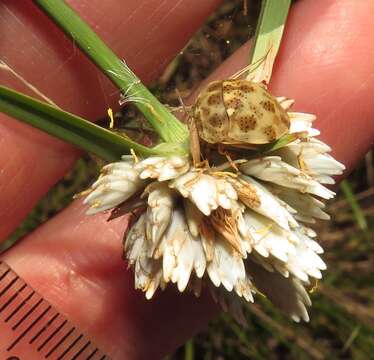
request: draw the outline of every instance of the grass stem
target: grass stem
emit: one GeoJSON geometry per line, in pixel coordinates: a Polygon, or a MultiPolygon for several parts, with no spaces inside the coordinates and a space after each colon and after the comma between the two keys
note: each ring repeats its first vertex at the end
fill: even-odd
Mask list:
{"type": "Polygon", "coordinates": [[[340,183],[340,187],[342,191],[346,198],[346,199],[350,206],[354,217],[357,224],[361,230],[366,230],[367,228],[367,224],[365,216],[362,211],[353,192],[350,184],[348,180],[344,180],[340,183]]]}
{"type": "Polygon", "coordinates": [[[114,53],[98,36],[74,10],[63,1],[39,0],[33,0],[73,41],[98,67],[122,92],[123,96],[130,101],[132,100],[164,141],[169,142],[185,142],[188,138],[188,132],[187,127],[183,124],[160,103],[147,88],[143,85],[139,79],[129,68],[126,63],[117,57],[114,53]]]}

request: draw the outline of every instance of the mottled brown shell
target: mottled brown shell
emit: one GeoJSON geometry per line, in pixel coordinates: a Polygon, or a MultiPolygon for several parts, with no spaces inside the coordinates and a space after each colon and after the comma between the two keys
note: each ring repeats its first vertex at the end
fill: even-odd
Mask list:
{"type": "Polygon", "coordinates": [[[199,135],[204,141],[214,144],[218,143],[229,144],[263,144],[271,142],[279,138],[288,132],[290,125],[290,121],[287,113],[280,105],[274,97],[260,84],[251,82],[247,80],[226,80],[222,81],[215,81],[209,84],[207,88],[200,93],[194,106],[194,115],[199,135]]]}

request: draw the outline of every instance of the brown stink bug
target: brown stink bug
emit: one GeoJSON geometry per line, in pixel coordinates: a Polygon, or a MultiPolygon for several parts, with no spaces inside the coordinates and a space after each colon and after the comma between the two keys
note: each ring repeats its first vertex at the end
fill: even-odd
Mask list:
{"type": "Polygon", "coordinates": [[[224,144],[232,146],[240,146],[264,144],[272,142],[278,139],[289,131],[290,125],[290,120],[287,113],[278,102],[276,98],[267,91],[264,85],[246,80],[233,79],[231,80],[215,81],[210,83],[199,95],[193,107],[193,116],[199,137],[206,142],[212,144],[224,144]]]}

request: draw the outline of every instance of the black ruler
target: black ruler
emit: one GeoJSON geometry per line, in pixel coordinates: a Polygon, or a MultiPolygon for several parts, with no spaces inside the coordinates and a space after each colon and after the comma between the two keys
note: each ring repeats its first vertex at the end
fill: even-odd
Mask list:
{"type": "Polygon", "coordinates": [[[65,317],[13,271],[6,263],[0,261],[0,360],[35,360],[39,359],[62,360],[109,360],[110,358],[106,355],[84,334],[65,317]]]}

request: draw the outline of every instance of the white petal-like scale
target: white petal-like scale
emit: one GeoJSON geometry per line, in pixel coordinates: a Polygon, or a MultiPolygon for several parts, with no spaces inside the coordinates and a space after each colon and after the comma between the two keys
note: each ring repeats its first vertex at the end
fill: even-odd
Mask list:
{"type": "Polygon", "coordinates": [[[286,111],[290,109],[295,102],[295,100],[284,97],[277,97],[277,100],[278,102],[286,111]]]}
{"type": "Polygon", "coordinates": [[[126,236],[126,240],[124,246],[124,250],[127,258],[130,264],[134,264],[139,257],[140,257],[144,241],[146,237],[145,234],[145,216],[146,215],[142,214],[137,221],[131,228],[126,236]]]}
{"type": "Polygon", "coordinates": [[[144,213],[130,230],[127,236],[124,248],[127,260],[134,266],[135,288],[141,290],[146,293],[146,298],[150,300],[162,281],[162,266],[161,261],[148,257],[148,246],[145,235],[145,216],[144,213]]]}
{"type": "Polygon", "coordinates": [[[277,306],[296,321],[301,318],[305,321],[309,321],[309,317],[305,306],[310,306],[311,303],[309,297],[300,282],[300,281],[292,277],[285,278],[280,274],[276,272],[269,272],[254,262],[250,258],[246,263],[246,270],[249,275],[258,289],[277,306]]]}
{"type": "MultiPolygon", "coordinates": [[[[258,254],[252,252],[251,259],[270,272],[277,271],[285,277],[287,277],[291,274],[296,277],[305,282],[309,282],[309,276],[319,279],[322,276],[321,271],[326,269],[326,265],[318,255],[323,250],[316,242],[306,235],[304,228],[300,228],[290,231],[290,235],[297,238],[297,241],[293,242],[292,250],[287,253],[283,249],[285,246],[281,237],[285,238],[285,234],[281,235],[280,231],[285,232],[283,229],[275,227],[267,231],[265,235],[254,247],[258,254]]],[[[252,223],[256,225],[253,214],[252,215],[252,223]]],[[[256,220],[262,220],[260,218],[256,220]]]]}
{"type": "Polygon", "coordinates": [[[199,237],[200,235],[200,226],[202,219],[203,215],[192,202],[186,199],[182,199],[184,200],[183,202],[185,211],[186,221],[190,231],[193,237],[199,237]]]}
{"type": "Polygon", "coordinates": [[[284,206],[282,206],[278,199],[263,186],[252,178],[247,176],[243,176],[240,178],[253,186],[259,199],[260,206],[252,207],[252,210],[271,219],[284,229],[289,230],[291,225],[292,228],[298,226],[298,225],[294,218],[284,206]]]}
{"type": "Polygon", "coordinates": [[[315,277],[313,278],[319,279],[322,277],[321,270],[326,270],[326,265],[313,249],[317,246],[316,245],[315,241],[311,239],[299,230],[294,233],[299,237],[299,241],[296,247],[296,254],[289,256],[287,263],[287,267],[291,273],[292,273],[303,281],[309,281],[308,276],[315,277]]]}
{"type": "Polygon", "coordinates": [[[147,218],[146,225],[146,229],[147,239],[151,241],[153,244],[157,244],[161,238],[165,231],[168,226],[171,219],[172,209],[174,205],[175,199],[175,194],[168,188],[167,184],[161,183],[154,183],[145,190],[149,193],[148,198],[147,218]]]}
{"type": "Polygon", "coordinates": [[[189,162],[187,157],[174,156],[170,157],[157,156],[153,156],[139,162],[134,166],[135,170],[139,171],[139,177],[143,179],[151,178],[152,179],[156,179],[159,181],[164,181],[176,178],[181,175],[187,172],[190,166],[189,162]]]}
{"type": "Polygon", "coordinates": [[[242,250],[242,252],[247,253],[251,253],[252,250],[254,245],[254,240],[252,236],[248,225],[243,215],[245,210],[244,206],[243,209],[238,209],[235,213],[238,231],[241,238],[242,250]]]}
{"type": "Polygon", "coordinates": [[[280,227],[269,219],[250,210],[247,210],[244,215],[245,220],[249,227],[251,235],[254,240],[254,249],[260,254],[265,257],[267,257],[271,254],[282,261],[287,262],[290,255],[296,253],[295,245],[298,239],[293,233],[280,227]]]}
{"type": "Polygon", "coordinates": [[[288,204],[298,212],[294,216],[301,221],[313,223],[315,219],[329,220],[330,216],[325,212],[323,210],[325,207],[324,203],[308,194],[301,193],[295,189],[291,189],[273,184],[267,188],[282,200],[288,204]]]}
{"type": "Polygon", "coordinates": [[[116,162],[103,167],[102,174],[99,178],[91,187],[91,191],[84,201],[84,203],[90,206],[86,213],[90,215],[103,211],[114,208],[128,199],[132,196],[144,186],[144,181],[138,177],[138,172],[134,170],[132,164],[128,162],[116,162]]]}
{"type": "Polygon", "coordinates": [[[103,167],[101,171],[101,172],[105,174],[110,173],[117,170],[120,171],[125,171],[132,170],[134,165],[133,161],[128,159],[128,157],[125,161],[122,157],[122,161],[114,162],[115,163],[110,163],[104,166],[103,167]]]}
{"type": "Polygon", "coordinates": [[[321,254],[325,252],[324,251],[322,247],[315,241],[311,239],[307,244],[308,247],[317,254],[321,254]]]}
{"type": "Polygon", "coordinates": [[[234,287],[234,289],[236,293],[239,297],[243,297],[247,302],[254,302],[253,293],[255,293],[255,290],[253,285],[251,281],[248,277],[245,277],[245,279],[237,281],[237,282],[234,287]]]}
{"type": "Polygon", "coordinates": [[[235,285],[240,281],[245,280],[245,270],[242,257],[231,247],[229,246],[227,241],[218,235],[214,247],[214,252],[212,261],[207,264],[207,271],[210,278],[214,285],[217,287],[222,284],[228,291],[232,291],[235,285]]]}
{"type": "Polygon", "coordinates": [[[169,186],[179,191],[182,196],[191,200],[204,215],[209,216],[211,212],[220,206],[226,209],[231,208],[231,200],[237,200],[237,195],[231,184],[224,179],[216,178],[210,175],[204,174],[199,171],[190,171],[170,183],[169,186]]]}
{"type": "Polygon", "coordinates": [[[197,207],[204,215],[208,216],[212,210],[215,210],[218,206],[218,198],[217,189],[214,178],[208,175],[202,174],[198,172],[189,172],[172,182],[171,182],[169,186],[179,191],[183,197],[189,198],[197,207]]]}
{"type": "Polygon", "coordinates": [[[321,134],[320,133],[317,129],[312,128],[312,123],[315,119],[316,121],[316,116],[312,114],[293,112],[288,112],[288,113],[290,120],[290,128],[289,132],[292,134],[293,133],[303,132],[307,133],[309,137],[317,136],[321,134]]]}
{"type": "Polygon", "coordinates": [[[172,221],[164,236],[161,245],[163,253],[163,276],[165,282],[171,281],[177,284],[180,291],[184,291],[190,278],[192,270],[195,270],[198,277],[202,277],[205,271],[206,263],[203,247],[199,239],[192,236],[185,221],[183,212],[179,209],[173,211],[172,221]]]}
{"type": "Polygon", "coordinates": [[[143,256],[135,263],[134,271],[135,275],[135,288],[144,291],[147,299],[151,299],[162,281],[162,268],[160,260],[155,260],[149,257],[143,256]]]}
{"type": "Polygon", "coordinates": [[[93,192],[88,196],[92,195],[91,197],[87,197],[84,202],[85,204],[89,204],[90,208],[86,212],[87,215],[93,215],[100,212],[111,209],[115,207],[125,201],[129,196],[121,192],[115,191],[108,191],[105,190],[101,191],[97,191],[93,192]]]}

